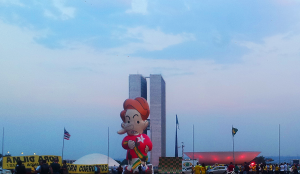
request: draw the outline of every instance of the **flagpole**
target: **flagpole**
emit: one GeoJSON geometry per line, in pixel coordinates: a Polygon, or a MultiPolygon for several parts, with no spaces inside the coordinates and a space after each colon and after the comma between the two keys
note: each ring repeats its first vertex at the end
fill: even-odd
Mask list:
{"type": "Polygon", "coordinates": [[[177,114],[176,116],[176,132],[175,145],[175,157],[178,157],[178,146],[177,133],[177,114]]]}
{"type": "Polygon", "coordinates": [[[194,123],[193,125],[193,166],[194,164],[194,123]]]}
{"type": "MultiPolygon", "coordinates": [[[[62,159],[63,161],[63,157],[64,145],[64,133],[63,135],[63,141],[62,154],[62,159]]],[[[65,133],[65,129],[64,127],[64,131],[65,133]]]]}
{"type": "Polygon", "coordinates": [[[279,164],[280,162],[280,123],[279,125],[279,164]]]}
{"type": "Polygon", "coordinates": [[[3,132],[2,145],[2,169],[3,167],[3,159],[4,153],[3,155],[4,145],[4,126],[3,128],[3,132]]]}
{"type": "MultiPolygon", "coordinates": [[[[234,135],[232,133],[233,145],[233,162],[235,166],[235,162],[234,149],[234,135]]],[[[233,126],[232,124],[232,128],[233,130],[233,126]]]]}
{"type": "Polygon", "coordinates": [[[107,162],[109,167],[109,126],[108,128],[108,161],[107,162]]]}

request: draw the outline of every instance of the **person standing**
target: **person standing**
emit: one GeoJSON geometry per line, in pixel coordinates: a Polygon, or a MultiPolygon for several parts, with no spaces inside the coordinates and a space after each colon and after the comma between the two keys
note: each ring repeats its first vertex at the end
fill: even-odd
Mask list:
{"type": "Polygon", "coordinates": [[[62,174],[69,174],[66,162],[66,160],[64,160],[63,163],[62,168],[61,166],[62,174]]]}
{"type": "Polygon", "coordinates": [[[243,174],[244,170],[244,166],[242,164],[240,167],[240,174],[243,174]]]}
{"type": "Polygon", "coordinates": [[[284,174],[284,166],[281,162],[280,167],[280,174],[284,174]]]}
{"type": "Polygon", "coordinates": [[[260,164],[261,174],[264,174],[264,165],[262,163],[260,164]]]}
{"type": "Polygon", "coordinates": [[[193,166],[192,164],[191,169],[192,174],[194,174],[194,164],[193,166]]]}
{"type": "Polygon", "coordinates": [[[113,167],[113,174],[117,174],[117,166],[115,164],[113,167]]]}
{"type": "Polygon", "coordinates": [[[101,172],[101,170],[98,164],[97,166],[96,164],[95,169],[95,174],[100,174],[101,172]]]}
{"type": "Polygon", "coordinates": [[[122,174],[123,170],[122,166],[120,164],[118,168],[117,167],[118,174],[122,174]]]}
{"type": "Polygon", "coordinates": [[[268,174],[268,165],[266,163],[264,166],[264,173],[267,174],[268,174]]]}
{"type": "Polygon", "coordinates": [[[145,174],[146,172],[147,167],[145,163],[144,163],[142,167],[142,174],[145,174]]]}
{"type": "Polygon", "coordinates": [[[284,164],[284,174],[287,174],[287,165],[285,161],[284,164]]]}
{"type": "Polygon", "coordinates": [[[50,166],[50,173],[53,174],[60,174],[61,167],[59,163],[58,165],[58,159],[56,159],[58,158],[54,159],[54,161],[50,166]]]}
{"type": "Polygon", "coordinates": [[[198,162],[194,169],[195,170],[195,174],[200,174],[201,170],[201,166],[200,168],[199,164],[198,162]]]}
{"type": "Polygon", "coordinates": [[[23,162],[19,160],[17,163],[17,165],[15,169],[15,174],[26,174],[26,171],[25,166],[21,163],[23,162]]]}
{"type": "Polygon", "coordinates": [[[256,174],[259,174],[260,170],[259,164],[256,164],[256,174]]]}
{"type": "Polygon", "coordinates": [[[277,163],[275,166],[275,174],[279,174],[279,167],[277,163]]]}
{"type": "Polygon", "coordinates": [[[234,166],[232,162],[230,162],[230,164],[227,169],[229,171],[227,172],[232,172],[233,171],[235,166],[234,166]]]}
{"type": "Polygon", "coordinates": [[[290,166],[288,162],[287,165],[287,174],[290,174],[290,166]]]}
{"type": "Polygon", "coordinates": [[[273,165],[271,163],[269,166],[269,173],[272,174],[273,174],[273,165]]]}
{"type": "Polygon", "coordinates": [[[297,164],[296,163],[293,167],[293,170],[294,174],[298,174],[297,164]]]}
{"type": "Polygon", "coordinates": [[[256,174],[256,164],[252,166],[252,174],[256,174]]]}
{"type": "Polygon", "coordinates": [[[35,167],[37,168],[35,169],[37,174],[40,174],[41,170],[41,167],[43,163],[42,164],[42,160],[40,161],[39,162],[39,166],[35,167]]]}
{"type": "Polygon", "coordinates": [[[201,172],[201,174],[206,174],[206,167],[204,163],[202,163],[201,172]]]}
{"type": "Polygon", "coordinates": [[[32,164],[31,169],[31,174],[36,174],[36,169],[34,164],[32,164]]]}
{"type": "Polygon", "coordinates": [[[49,174],[49,170],[50,172],[49,167],[49,166],[46,162],[46,160],[44,160],[43,159],[42,164],[40,168],[40,174],[49,174]]]}
{"type": "Polygon", "coordinates": [[[140,164],[138,168],[139,174],[142,174],[142,164],[140,164]]]}
{"type": "Polygon", "coordinates": [[[243,174],[249,174],[250,167],[249,166],[247,162],[243,163],[245,164],[244,167],[244,169],[243,174]]]}
{"type": "Polygon", "coordinates": [[[239,172],[239,168],[236,163],[235,166],[234,170],[235,174],[238,174],[239,172]]]}

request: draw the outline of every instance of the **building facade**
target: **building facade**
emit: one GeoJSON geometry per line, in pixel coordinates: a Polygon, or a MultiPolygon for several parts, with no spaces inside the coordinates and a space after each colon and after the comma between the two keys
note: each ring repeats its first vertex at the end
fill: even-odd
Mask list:
{"type": "MultiPolygon", "coordinates": [[[[151,74],[149,80],[150,78],[150,103],[148,102],[150,105],[150,123],[151,121],[150,131],[151,135],[150,136],[153,146],[150,157],[150,161],[154,166],[158,166],[159,161],[159,157],[166,157],[166,95],[165,82],[161,75],[151,74]]],[[[137,97],[144,97],[147,101],[147,82],[146,78],[139,74],[129,75],[129,98],[133,99],[137,97]]]]}
{"type": "Polygon", "coordinates": [[[159,157],[165,157],[166,155],[166,97],[165,82],[161,75],[152,75],[151,73],[150,78],[150,112],[151,128],[150,126],[151,134],[151,140],[153,144],[153,149],[151,153],[151,162],[154,166],[158,166],[159,162],[159,157]]]}
{"type": "Polygon", "coordinates": [[[142,97],[146,99],[147,101],[147,82],[146,78],[139,74],[132,74],[134,75],[129,75],[129,98],[131,99],[135,99],[137,97],[142,97]]]}

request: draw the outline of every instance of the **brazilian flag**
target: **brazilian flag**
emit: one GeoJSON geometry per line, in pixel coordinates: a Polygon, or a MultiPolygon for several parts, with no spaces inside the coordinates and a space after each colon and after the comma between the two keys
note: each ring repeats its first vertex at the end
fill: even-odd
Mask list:
{"type": "Polygon", "coordinates": [[[232,128],[232,134],[233,136],[237,133],[238,129],[233,127],[232,128]]]}

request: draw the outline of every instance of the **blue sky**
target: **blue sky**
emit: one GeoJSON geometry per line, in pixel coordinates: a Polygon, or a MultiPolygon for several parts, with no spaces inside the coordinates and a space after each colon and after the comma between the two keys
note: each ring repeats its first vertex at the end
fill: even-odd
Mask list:
{"type": "Polygon", "coordinates": [[[0,126],[5,128],[5,139],[4,152],[10,151],[14,155],[35,153],[61,155],[62,135],[64,125],[71,135],[71,139],[65,143],[65,158],[76,159],[94,152],[107,154],[107,128],[110,127],[111,150],[110,155],[115,158],[124,158],[126,153],[121,146],[122,136],[115,134],[120,128],[121,120],[119,116],[123,102],[128,96],[128,75],[138,73],[147,76],[151,74],[162,74],[167,84],[167,156],[174,155],[174,139],[175,115],[178,114],[180,125],[179,142],[185,142],[187,151],[192,151],[191,127],[195,123],[196,139],[195,151],[232,151],[231,128],[232,124],[239,129],[235,139],[235,149],[242,151],[261,151],[262,155],[273,156],[278,155],[278,125],[281,124],[282,145],[281,155],[295,155],[299,153],[297,146],[300,142],[296,137],[299,131],[300,97],[299,67],[300,63],[300,25],[299,18],[300,1],[287,0],[243,1],[233,0],[227,1],[215,0],[211,1],[181,0],[177,1],[139,0],[116,0],[36,1],[0,0],[0,116],[0,126]]]}

